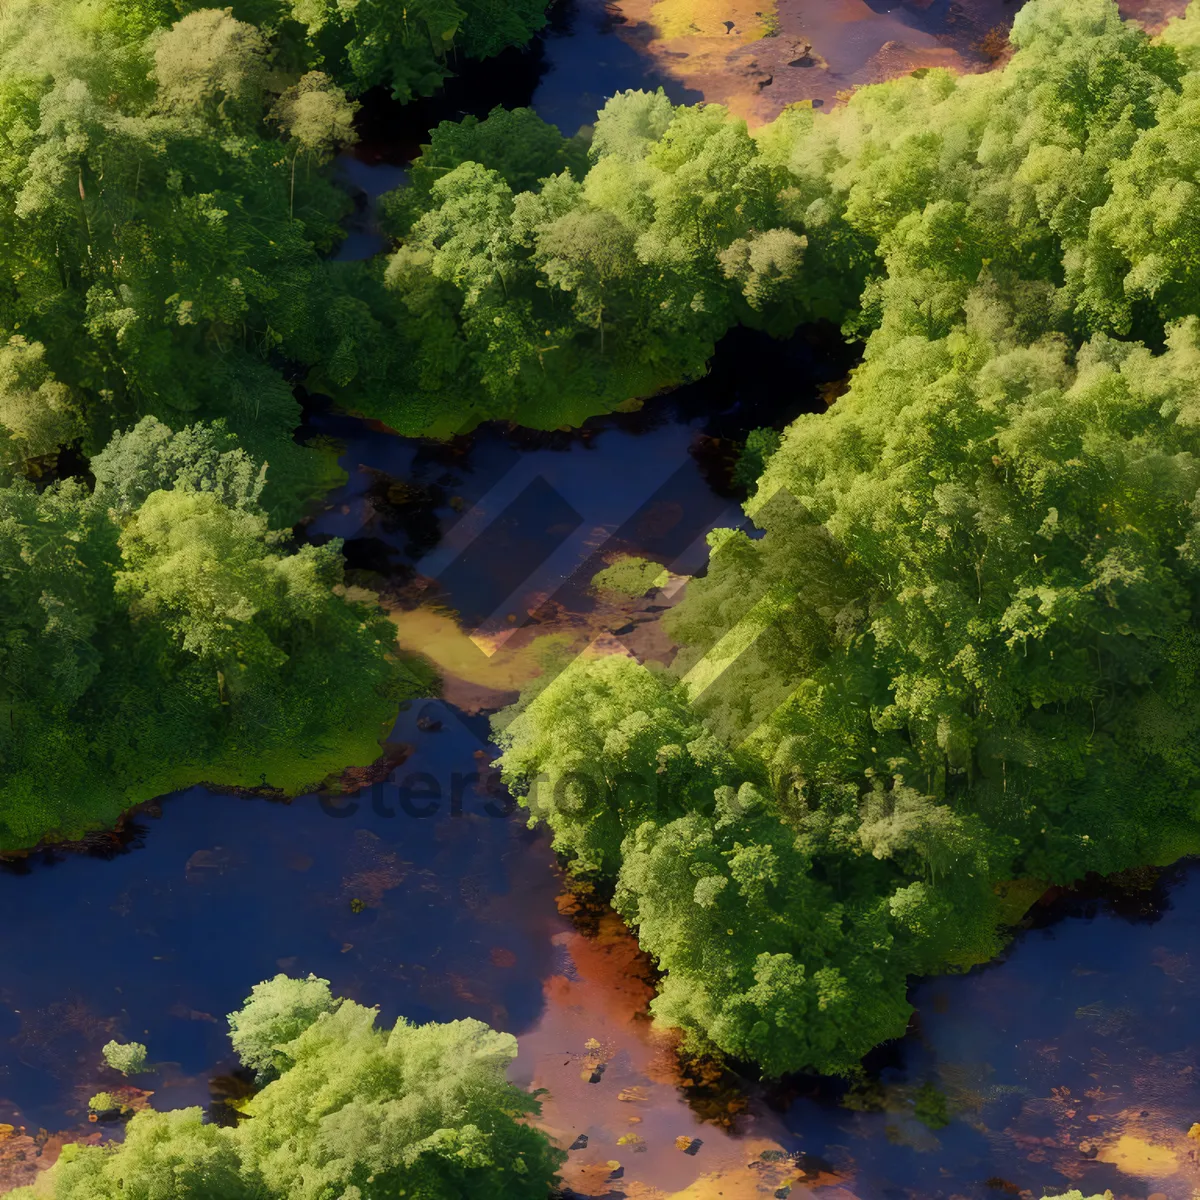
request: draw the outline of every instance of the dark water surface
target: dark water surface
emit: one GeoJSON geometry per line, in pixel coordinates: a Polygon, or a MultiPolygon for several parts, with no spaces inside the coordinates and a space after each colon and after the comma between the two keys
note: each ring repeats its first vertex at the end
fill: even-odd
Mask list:
{"type": "MultiPolygon", "coordinates": [[[[104,1083],[116,1078],[100,1065],[100,1047],[111,1037],[144,1041],[163,1068],[154,1085],[165,1105],[208,1102],[208,1075],[229,1056],[225,1020],[255,982],[280,972],[324,974],[344,993],[380,1007],[388,1020],[402,1013],[418,1021],[472,1015],[518,1030],[535,1021],[541,1005],[541,979],[554,965],[546,927],[557,887],[545,841],[514,820],[487,815],[485,803],[501,814],[508,806],[478,794],[467,781],[451,805],[451,787],[477,769],[478,732],[437,702],[401,713],[393,736],[414,746],[410,768],[442,782],[446,799],[423,820],[406,813],[390,792],[335,804],[307,796],[285,805],[192,789],[165,800],[160,817],[139,817],[135,847],[109,861],[79,855],[0,875],[0,908],[10,916],[0,937],[0,1098],[0,1121],[58,1129],[104,1083]],[[516,966],[503,970],[488,965],[490,952],[500,949],[516,966]],[[416,728],[422,714],[444,722],[437,733],[416,728]]],[[[416,814],[431,808],[424,799],[407,805],[416,814]]]]}
{"type": "Polygon", "coordinates": [[[605,0],[564,0],[552,8],[548,27],[528,47],[511,49],[486,62],[463,61],[457,74],[437,95],[402,106],[392,102],[384,89],[376,89],[365,96],[359,122],[360,142],[352,154],[341,155],[339,169],[344,180],[357,197],[357,211],[348,224],[348,234],[334,257],[343,261],[367,259],[387,248],[378,226],[374,209],[379,196],[405,182],[404,166],[419,154],[431,131],[440,121],[486,116],[495,107],[530,107],[569,137],[592,122],[610,94],[629,88],[664,89],[675,103],[695,103],[705,97],[659,71],[650,58],[616,35],[620,19],[614,17],[605,0]]]}
{"type": "MultiPolygon", "coordinates": [[[[650,611],[606,611],[587,590],[587,580],[616,551],[648,554],[684,575],[703,566],[707,530],[741,518],[729,478],[734,443],[750,428],[820,409],[818,387],[842,376],[852,360],[827,331],[811,330],[784,346],[739,330],[720,347],[711,377],[632,413],[600,419],[569,435],[486,428],[446,446],[401,439],[329,410],[312,414],[313,429],[342,440],[349,480],[303,527],[308,539],[345,538],[351,581],[380,591],[396,611],[402,642],[448,664],[446,697],[402,711],[388,743],[399,764],[387,782],[337,800],[310,796],[285,804],[190,789],[140,813],[111,857],[50,853],[0,870],[0,1124],[87,1133],[86,1098],[118,1081],[99,1056],[109,1038],[144,1040],[158,1069],[141,1081],[161,1107],[211,1102],[213,1077],[232,1070],[224,1020],[256,982],[280,971],[327,976],[337,992],[380,1007],[382,1020],[478,1017],[520,1037],[514,1079],[548,1089],[544,1124],[567,1145],[589,1138],[570,1158],[566,1181],[578,1195],[649,1200],[817,1193],[828,1200],[1039,1195],[1073,1186],[1129,1197],[1191,1198],[1200,1182],[1187,1130],[1200,1115],[1197,1002],[1200,991],[1200,871],[1188,865],[1122,905],[1061,900],[996,965],[914,986],[917,1017],[905,1041],[879,1052],[868,1084],[853,1089],[802,1079],[768,1090],[681,1078],[671,1044],[643,1018],[653,981],[631,938],[609,917],[580,924],[561,912],[561,883],[544,832],[530,831],[492,780],[486,714],[528,676],[527,650],[549,631],[577,646],[646,634],[637,653],[665,653],[650,611]]],[[[600,0],[574,0],[533,47],[466,71],[441,97],[404,109],[368,104],[360,153],[343,164],[349,182],[373,196],[391,187],[435,121],[523,102],[572,133],[614,89],[664,82],[625,39],[600,0]]],[[[367,257],[382,246],[365,202],[344,256],[367,257]]],[[[0,1126],[0,1188],[24,1178],[12,1165],[0,1126]]],[[[934,4],[921,19],[935,24],[948,9],[934,4]]]]}

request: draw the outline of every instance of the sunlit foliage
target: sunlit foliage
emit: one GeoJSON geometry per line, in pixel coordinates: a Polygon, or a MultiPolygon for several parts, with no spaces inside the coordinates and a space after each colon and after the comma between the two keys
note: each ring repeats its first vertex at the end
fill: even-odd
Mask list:
{"type": "Polygon", "coordinates": [[[337,465],[291,438],[301,416],[291,386],[305,378],[359,406],[399,390],[410,353],[396,324],[401,304],[384,292],[373,268],[324,261],[343,235],[338,223],[350,206],[326,166],[334,153],[354,141],[355,92],[388,83],[401,98],[434,89],[448,73],[448,55],[485,56],[526,40],[543,19],[541,0],[514,5],[481,0],[421,3],[252,0],[226,8],[163,0],[133,5],[117,0],[15,0],[0,11],[0,458],[0,469],[36,472],[51,464],[60,447],[80,440],[86,453],[101,449],[112,432],[151,414],[175,429],[197,419],[223,418],[248,453],[271,464],[266,503],[282,518],[295,520],[302,502],[338,480],[337,465]]]}
{"type": "Polygon", "coordinates": [[[95,458],[96,490],[70,479],[39,490],[20,477],[0,491],[0,848],[13,849],[110,825],[127,806],[196,782],[273,787],[295,793],[351,763],[371,760],[399,700],[416,689],[387,654],[393,627],[376,613],[335,595],[342,575],[338,545],[294,549],[257,504],[262,471],[219,427],[194,425],[178,433],[148,418],[95,458]]]}
{"type": "Polygon", "coordinates": [[[146,1045],[137,1042],[123,1043],[112,1040],[103,1047],[103,1058],[108,1066],[126,1076],[148,1072],[146,1045]]]}
{"type": "Polygon", "coordinates": [[[255,988],[242,1010],[229,1018],[246,1066],[272,1063],[276,1076],[240,1107],[243,1119],[233,1128],[204,1123],[200,1108],[138,1113],[128,1124],[124,1141],[103,1146],[70,1145],[34,1187],[10,1194],[17,1200],[389,1200],[402,1195],[431,1200],[547,1200],[566,1155],[526,1122],[541,1108],[534,1096],[506,1082],[506,1069],[516,1053],[516,1039],[473,1020],[415,1026],[400,1018],[389,1031],[376,1028],[377,1010],[331,996],[326,980],[276,978],[255,988]]]}
{"type": "MultiPolygon", "coordinates": [[[[746,509],[764,535],[717,530],[708,569],[665,620],[682,647],[665,673],[627,658],[578,661],[499,720],[505,773],[580,872],[608,878],[622,911],[665,973],[655,1011],[700,1050],[717,1049],[775,1074],[800,1069],[848,1072],[871,1045],[905,1030],[907,976],[985,961],[1001,946],[1005,879],[1069,882],[1085,874],[1169,860],[1200,845],[1200,532],[1200,302],[1192,259],[1199,211],[1191,15],[1153,40],[1104,0],[1031,0],[1015,18],[1013,60],[999,72],[959,78],[936,70],[861,90],[828,118],[795,107],[753,139],[777,206],[769,219],[806,241],[804,261],[838,262],[863,288],[846,328],[866,338],[864,361],[831,411],[758,436],[742,460],[759,468],[746,509]]],[[[643,96],[637,130],[598,128],[585,195],[612,158],[649,141],[648,162],[667,155],[678,115],[643,96]]],[[[760,204],[758,191],[731,182],[742,209],[721,222],[718,241],[760,204]]],[[[619,193],[649,211],[656,184],[619,193]]],[[[731,279],[756,262],[738,250],[731,279]]],[[[790,288],[772,275],[772,304],[790,288]]],[[[649,261],[641,239],[630,262],[649,261]]]]}

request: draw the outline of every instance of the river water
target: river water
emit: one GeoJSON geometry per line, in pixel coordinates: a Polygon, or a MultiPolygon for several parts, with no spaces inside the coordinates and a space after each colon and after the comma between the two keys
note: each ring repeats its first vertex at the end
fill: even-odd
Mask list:
{"type": "MultiPolygon", "coordinates": [[[[223,1021],[256,982],[280,971],[329,977],[336,992],[381,1007],[381,1020],[477,1017],[519,1036],[513,1079],[547,1089],[543,1122],[571,1150],[565,1182],[576,1196],[657,1200],[816,1194],[829,1200],[1040,1195],[1074,1186],[1129,1197],[1191,1198],[1200,1182],[1188,1129],[1200,1112],[1195,1011],[1200,982],[1200,873],[1188,865],[1089,895],[1047,898],[999,963],[912,987],[917,1015],[905,1040],[877,1052],[864,1086],[798,1079],[768,1089],[727,1077],[681,1076],[672,1040],[645,1019],[653,972],[612,914],[573,910],[543,831],[530,830],[491,776],[487,715],[536,672],[544,645],[670,657],[656,613],[679,596],[676,584],[645,602],[606,605],[587,592],[587,580],[615,552],[647,553],[683,576],[703,566],[705,532],[741,519],[728,479],[733,445],[749,428],[822,408],[821,388],[843,376],[852,359],[827,331],[811,330],[786,345],[735,331],[719,349],[710,378],[628,413],[593,421],[576,433],[539,434],[488,427],[446,446],[403,439],[327,408],[311,414],[313,430],[342,440],[349,481],[303,524],[307,539],[345,538],[351,582],[379,591],[393,613],[402,645],[430,656],[445,673],[444,697],[402,711],[386,744],[395,770],[353,794],[276,803],[192,789],[142,810],[121,834],[85,853],[47,853],[0,872],[0,1124],[0,1190],[26,1181],[66,1138],[108,1136],[85,1120],[87,1097],[117,1081],[101,1064],[100,1047],[111,1038],[144,1040],[157,1070],[139,1081],[158,1106],[213,1105],[238,1088],[223,1021]]],[[[402,180],[403,163],[435,120],[526,102],[568,131],[586,122],[607,91],[665,83],[678,100],[696,98],[598,0],[576,0],[529,51],[512,53],[412,111],[372,106],[359,153],[344,170],[368,194],[402,180]]],[[[364,203],[346,254],[360,258],[380,248],[364,203]]]]}

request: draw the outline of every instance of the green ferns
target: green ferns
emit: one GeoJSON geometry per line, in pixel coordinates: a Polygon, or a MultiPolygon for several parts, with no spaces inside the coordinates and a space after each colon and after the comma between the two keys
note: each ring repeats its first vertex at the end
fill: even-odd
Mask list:
{"type": "Polygon", "coordinates": [[[266,1055],[278,1065],[269,1082],[238,1108],[243,1118],[232,1128],[204,1123],[200,1108],[138,1113],[129,1122],[124,1141],[100,1146],[70,1145],[34,1187],[10,1193],[14,1200],[126,1200],[130,1196],[199,1200],[375,1200],[415,1195],[427,1200],[546,1200],[565,1155],[526,1122],[541,1108],[534,1097],[505,1081],[506,1069],[516,1053],[516,1039],[473,1020],[415,1026],[400,1018],[390,1031],[376,1029],[377,1011],[330,995],[326,980],[291,980],[281,975],[254,988],[243,1009],[229,1018],[235,1030],[256,1029],[271,1042],[255,1039],[258,1051],[247,1056],[246,1038],[234,1043],[247,1065],[258,1065],[266,1055]]]}
{"type": "MultiPolygon", "coordinates": [[[[998,73],[957,78],[940,70],[863,89],[828,118],[795,108],[754,137],[779,208],[810,254],[860,277],[863,300],[846,325],[866,337],[864,360],[835,406],[755,445],[764,467],[746,507],[764,536],[717,530],[708,571],[664,621],[682,647],[668,672],[626,658],[580,659],[498,719],[504,774],[581,872],[610,880],[617,905],[665,973],[654,1011],[699,1050],[717,1050],[776,1074],[791,1071],[849,1072],[870,1047],[905,1030],[907,976],[984,962],[1001,948],[1004,880],[1071,881],[1086,873],[1168,861],[1200,845],[1200,299],[1192,260],[1200,214],[1193,14],[1152,40],[1103,0],[1031,0],[1015,18],[1013,60],[998,73]]],[[[722,231],[761,203],[752,189],[722,231]]]]}

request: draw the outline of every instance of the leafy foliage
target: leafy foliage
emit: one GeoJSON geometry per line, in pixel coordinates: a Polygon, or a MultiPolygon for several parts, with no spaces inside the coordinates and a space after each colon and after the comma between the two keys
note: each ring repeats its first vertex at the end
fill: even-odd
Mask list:
{"type": "Polygon", "coordinates": [[[292,439],[300,414],[291,386],[300,380],[341,393],[359,407],[394,392],[412,352],[398,324],[401,305],[382,288],[375,267],[324,260],[339,240],[348,200],[324,167],[338,149],[355,141],[353,92],[388,82],[401,98],[439,86],[451,50],[482,57],[527,39],[544,18],[541,0],[499,5],[487,0],[423,0],[404,6],[389,0],[249,0],[226,9],[183,1],[14,0],[0,15],[0,471],[36,474],[52,463],[60,447],[80,442],[87,453],[101,449],[113,432],[150,414],[171,427],[222,418],[249,454],[272,465],[265,503],[282,519],[295,520],[303,502],[337,481],[340,473],[327,456],[292,439]]]}
{"type": "Polygon", "coordinates": [[[435,1200],[546,1200],[566,1155],[527,1123],[541,1107],[534,1097],[505,1081],[507,1066],[516,1053],[516,1039],[473,1020],[415,1026],[401,1019],[388,1032],[375,1028],[377,1012],[349,1000],[331,998],[327,980],[278,978],[255,988],[242,1011],[229,1019],[247,1067],[271,1061],[280,1072],[243,1106],[244,1120],[232,1128],[204,1124],[200,1108],[139,1113],[130,1120],[123,1144],[66,1147],[56,1165],[33,1187],[12,1193],[14,1200],[152,1200],[165,1196],[175,1200],[376,1200],[405,1195],[435,1200]]]}
{"type": "Polygon", "coordinates": [[[107,1043],[103,1048],[103,1057],[108,1066],[126,1076],[143,1073],[148,1070],[146,1058],[147,1050],[145,1045],[137,1042],[121,1043],[114,1040],[107,1043]]]}
{"type": "Polygon", "coordinates": [[[545,0],[412,0],[399,6],[392,0],[357,0],[352,4],[336,0],[268,0],[267,22],[295,21],[305,30],[305,57],[314,65],[325,64],[357,92],[384,83],[400,101],[432,93],[451,73],[450,58],[456,50],[473,59],[490,58],[510,46],[524,45],[545,22],[545,0]]]}
{"type": "Polygon", "coordinates": [[[219,426],[194,425],[178,434],[148,418],[96,456],[97,490],[68,479],[38,491],[22,478],[0,489],[0,701],[6,710],[0,724],[0,848],[16,850],[46,837],[71,837],[112,821],[133,803],[203,780],[217,784],[270,785],[294,794],[348,764],[377,757],[379,731],[402,697],[416,690],[385,651],[392,639],[390,622],[336,594],[342,567],[337,544],[291,550],[255,502],[263,474],[219,426]]]}
{"type": "Polygon", "coordinates": [[[591,581],[592,590],[609,591],[622,595],[637,598],[654,589],[663,587],[668,582],[668,574],[661,564],[646,559],[629,556],[620,558],[594,576],[591,581]]]}
{"type": "Polygon", "coordinates": [[[292,1042],[322,1014],[332,1012],[336,1006],[327,981],[310,975],[307,979],[295,979],[282,974],[254,986],[242,1009],[229,1015],[233,1048],[244,1065],[260,1073],[286,1069],[290,1062],[282,1048],[292,1042]]]}
{"type": "Polygon", "coordinates": [[[803,314],[841,316],[854,291],[808,259],[803,224],[789,216],[786,173],[769,164],[743,122],[731,120],[720,106],[676,107],[660,92],[615,95],[598,116],[586,165],[577,146],[529,113],[493,113],[485,122],[441,125],[413,170],[413,184],[387,201],[394,227],[406,239],[387,265],[386,284],[399,299],[419,356],[415,371],[395,400],[367,406],[407,433],[430,426],[449,433],[495,416],[545,428],[568,424],[702,374],[717,338],[738,320],[780,332],[789,331],[803,314]],[[477,386],[462,387],[464,370],[477,386]]]}
{"type": "MultiPolygon", "coordinates": [[[[782,437],[756,436],[741,465],[759,467],[747,509],[763,536],[716,530],[709,567],[665,620],[682,647],[667,673],[625,659],[577,661],[498,720],[503,771],[578,870],[610,878],[617,904],[665,973],[654,1011],[687,1033],[690,1045],[758,1063],[764,1071],[848,1071],[874,1043],[904,1031],[907,975],[984,962],[1000,947],[1003,880],[1061,881],[1179,856],[1200,840],[1198,553],[1200,304],[1190,251],[1197,212],[1192,14],[1153,40],[1103,0],[1031,0],[1016,17],[1013,58],[1002,71],[959,78],[938,70],[860,90],[828,118],[795,108],[755,136],[756,166],[776,189],[773,210],[739,177],[709,245],[751,212],[804,239],[803,263],[838,264],[863,290],[846,328],[868,339],[850,388],[825,415],[801,417],[782,437]]],[[[646,97],[624,100],[639,122],[598,129],[585,194],[616,155],[675,156],[676,135],[726,119],[707,108],[687,121],[646,97]]],[[[731,241],[719,251],[730,278],[747,288],[759,262],[769,306],[788,297],[786,237],[758,256],[731,241]]],[[[680,260],[704,227],[703,187],[693,187],[668,245],[680,260]]],[[[623,189],[631,204],[659,202],[655,183],[623,189]]],[[[769,223],[757,218],[736,235],[751,246],[769,223]]]]}

